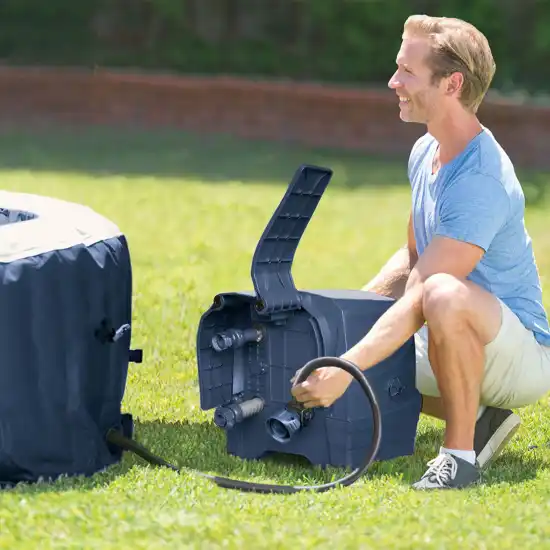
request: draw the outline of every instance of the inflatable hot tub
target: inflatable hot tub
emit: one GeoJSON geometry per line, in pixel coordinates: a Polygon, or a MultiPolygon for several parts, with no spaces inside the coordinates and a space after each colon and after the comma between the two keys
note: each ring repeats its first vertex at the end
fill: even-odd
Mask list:
{"type": "Polygon", "coordinates": [[[121,451],[109,447],[105,441],[107,429],[124,427],[126,433],[131,432],[131,418],[120,413],[130,358],[132,283],[130,257],[126,239],[117,226],[88,207],[52,198],[28,194],[2,191],[0,195],[0,303],[1,307],[0,344],[0,485],[57,478],[61,475],[90,475],[120,460],[121,451]]]}

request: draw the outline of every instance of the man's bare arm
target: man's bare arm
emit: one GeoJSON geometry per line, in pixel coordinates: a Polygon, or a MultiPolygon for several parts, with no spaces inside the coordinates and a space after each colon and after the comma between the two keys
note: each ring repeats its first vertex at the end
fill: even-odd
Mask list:
{"type": "MultiPolygon", "coordinates": [[[[381,362],[393,353],[419,330],[425,321],[423,306],[424,288],[432,275],[445,273],[462,280],[472,271],[483,255],[483,250],[475,245],[444,237],[436,236],[423,253],[412,270],[404,295],[387,309],[364,337],[341,357],[350,361],[363,371],[381,362]]],[[[305,403],[305,407],[329,406],[344,393],[353,379],[351,375],[337,367],[323,367],[305,381],[293,387],[292,393],[298,401],[305,403]]]]}
{"type": "Polygon", "coordinates": [[[355,363],[363,370],[382,361],[393,353],[411,337],[422,325],[425,321],[422,307],[424,282],[432,275],[440,273],[449,274],[459,279],[465,279],[472,271],[483,256],[483,250],[474,245],[449,238],[436,236],[426,249],[411,272],[403,297],[388,309],[378,320],[364,338],[342,356],[355,363]]]}
{"type": "MultiPolygon", "coordinates": [[[[483,255],[483,250],[476,246],[449,238],[436,236],[418,259],[414,253],[411,260],[414,265],[410,272],[404,294],[379,318],[371,329],[361,340],[341,356],[357,365],[361,370],[365,370],[387,358],[416,333],[424,323],[423,299],[425,283],[433,274],[446,273],[462,280],[472,271],[483,255]]],[[[292,393],[298,401],[305,403],[306,407],[329,406],[342,395],[353,379],[348,373],[336,367],[325,367],[319,370],[306,381],[293,387],[292,393]]]]}

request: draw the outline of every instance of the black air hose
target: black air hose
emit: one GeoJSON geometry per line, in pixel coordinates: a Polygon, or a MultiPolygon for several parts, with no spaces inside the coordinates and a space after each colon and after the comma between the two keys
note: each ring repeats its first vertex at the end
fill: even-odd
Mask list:
{"type": "Polygon", "coordinates": [[[125,450],[133,452],[151,464],[167,467],[175,471],[185,470],[213,481],[220,487],[248,492],[288,494],[304,491],[323,492],[339,486],[349,486],[359,479],[372,463],[377,455],[381,442],[382,431],[381,420],[381,413],[377,399],[368,381],[360,369],[352,362],[336,357],[321,357],[309,361],[299,372],[296,378],[295,384],[303,383],[315,369],[327,366],[335,366],[346,371],[356,379],[366,395],[371,407],[373,415],[373,435],[370,449],[366,455],[361,465],[344,477],[335,481],[321,485],[301,486],[266,484],[248,482],[207,474],[187,468],[178,468],[152,453],[135,441],[126,437],[116,429],[111,429],[107,434],[107,442],[125,450]]]}

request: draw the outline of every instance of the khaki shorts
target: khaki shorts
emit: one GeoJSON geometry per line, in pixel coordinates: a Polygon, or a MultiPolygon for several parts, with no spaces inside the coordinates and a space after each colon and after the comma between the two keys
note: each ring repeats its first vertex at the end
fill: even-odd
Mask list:
{"type": "MultiPolygon", "coordinates": [[[[499,300],[502,310],[502,323],[501,328],[495,339],[485,347],[485,371],[481,391],[481,405],[505,408],[517,408],[534,403],[550,391],[550,347],[543,346],[536,341],[532,332],[525,328],[518,318],[503,302],[499,300]]],[[[440,396],[435,377],[430,365],[428,355],[428,328],[425,324],[415,335],[416,357],[416,385],[421,394],[436,397],[440,396]]]]}

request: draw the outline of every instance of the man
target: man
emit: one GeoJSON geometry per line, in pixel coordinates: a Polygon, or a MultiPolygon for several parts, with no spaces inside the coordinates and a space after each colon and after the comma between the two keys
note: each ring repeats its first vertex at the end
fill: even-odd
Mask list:
{"type": "MultiPolygon", "coordinates": [[[[417,352],[417,386],[423,397],[423,412],[446,421],[444,443],[437,457],[430,461],[426,473],[413,486],[419,489],[462,488],[479,481],[481,471],[493,460],[519,427],[519,419],[510,409],[533,403],[550,390],[550,331],[531,241],[524,225],[524,197],[511,162],[489,130],[481,125],[476,114],[494,75],[495,67],[488,41],[474,26],[457,19],[412,16],[406,21],[395,72],[388,84],[398,95],[401,120],[427,125],[427,133],[414,144],[409,160],[408,173],[412,190],[412,207],[408,228],[408,246],[396,253],[366,289],[398,298],[362,340],[341,356],[365,370],[385,359],[414,335],[417,352]]],[[[353,378],[338,367],[325,367],[314,372],[305,382],[292,388],[293,396],[308,407],[329,406],[345,392],[353,378]]]]}

